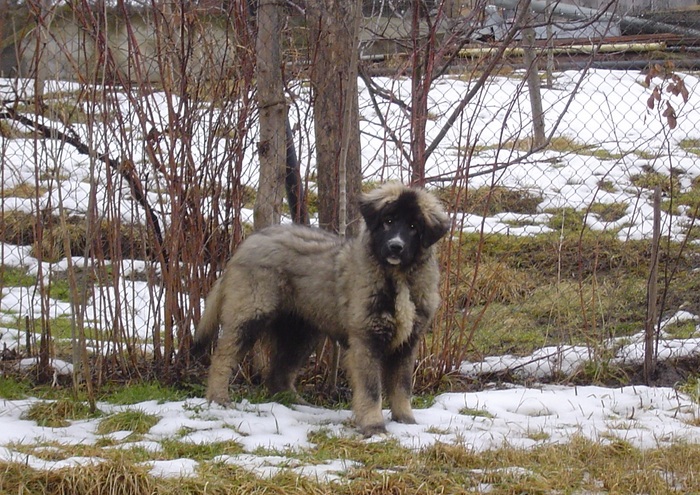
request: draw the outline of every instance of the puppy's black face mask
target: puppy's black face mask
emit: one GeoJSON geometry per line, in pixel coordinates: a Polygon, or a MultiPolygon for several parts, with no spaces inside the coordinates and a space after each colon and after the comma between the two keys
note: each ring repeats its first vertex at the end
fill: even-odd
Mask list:
{"type": "Polygon", "coordinates": [[[369,203],[362,204],[360,209],[371,235],[371,249],[373,254],[380,263],[395,266],[408,267],[417,259],[420,250],[424,247],[423,240],[425,227],[415,194],[408,192],[403,194],[396,200],[385,205],[378,211],[369,203]]]}

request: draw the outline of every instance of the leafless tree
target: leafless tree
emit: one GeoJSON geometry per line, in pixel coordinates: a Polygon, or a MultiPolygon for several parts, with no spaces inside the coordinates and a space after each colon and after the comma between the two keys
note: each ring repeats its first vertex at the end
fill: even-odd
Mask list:
{"type": "Polygon", "coordinates": [[[318,179],[319,209],[319,223],[321,227],[338,232],[341,206],[340,199],[341,168],[345,170],[347,199],[347,217],[350,232],[356,228],[357,211],[355,198],[361,189],[361,169],[357,88],[357,42],[362,3],[356,0],[346,2],[338,0],[313,0],[308,3],[307,20],[310,30],[310,54],[313,64],[310,76],[313,93],[316,156],[318,179]]]}
{"type": "Polygon", "coordinates": [[[285,165],[287,153],[286,126],[286,106],[283,88],[280,48],[280,35],[281,15],[279,2],[272,0],[260,0],[257,11],[257,39],[256,43],[257,61],[257,93],[259,113],[260,135],[258,146],[258,153],[260,164],[258,191],[255,202],[254,213],[254,227],[258,229],[279,223],[285,182],[285,165]]]}

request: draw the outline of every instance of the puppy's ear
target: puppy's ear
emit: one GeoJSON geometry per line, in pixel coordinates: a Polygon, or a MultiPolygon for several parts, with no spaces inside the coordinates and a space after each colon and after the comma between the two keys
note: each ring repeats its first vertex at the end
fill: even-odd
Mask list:
{"type": "Polygon", "coordinates": [[[425,225],[421,240],[424,248],[428,248],[434,244],[448,232],[450,228],[450,221],[448,216],[444,212],[436,210],[434,211],[425,213],[425,225]]]}
{"type": "Polygon", "coordinates": [[[376,202],[364,196],[360,199],[359,208],[360,212],[364,219],[368,229],[373,230],[377,225],[380,220],[380,210],[376,206],[376,202]]]}

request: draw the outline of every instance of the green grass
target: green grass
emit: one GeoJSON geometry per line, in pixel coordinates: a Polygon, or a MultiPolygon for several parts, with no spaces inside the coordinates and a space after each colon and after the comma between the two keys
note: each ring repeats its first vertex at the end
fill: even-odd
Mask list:
{"type": "Polygon", "coordinates": [[[71,302],[71,297],[70,286],[68,280],[64,278],[65,279],[54,279],[50,281],[49,288],[49,296],[55,299],[67,302],[71,302]]]}
{"type": "Polygon", "coordinates": [[[597,186],[598,184],[599,189],[605,192],[611,193],[616,191],[617,189],[615,185],[611,180],[607,179],[602,179],[600,180],[599,180],[597,186]]]}
{"type": "MultiPolygon", "coordinates": [[[[445,305],[466,312],[453,320],[449,319],[427,338],[442,341],[445,331],[456,339],[465,332],[470,333],[469,346],[465,358],[475,360],[487,356],[506,354],[525,355],[542,346],[562,344],[597,345],[610,338],[633,334],[643,329],[646,310],[646,289],[649,260],[649,243],[641,241],[622,242],[613,235],[571,228],[560,238],[560,232],[524,238],[501,235],[479,236],[475,234],[463,235],[460,250],[453,249],[446,274],[450,291],[445,300],[445,305]]],[[[700,303],[700,296],[695,295],[697,283],[674,286],[669,308],[686,300],[700,303]]],[[[570,212],[566,216],[565,222],[580,222],[580,216],[570,212]]],[[[681,267],[681,274],[692,273],[692,262],[681,267]]],[[[682,276],[683,281],[697,278],[682,276]]]]}
{"type": "Polygon", "coordinates": [[[123,405],[130,405],[151,400],[155,400],[159,403],[184,400],[191,395],[185,390],[165,386],[155,381],[146,381],[130,383],[122,386],[117,386],[111,391],[107,390],[101,399],[112,404],[123,405]]]}
{"type": "Polygon", "coordinates": [[[168,460],[183,458],[192,459],[198,461],[206,461],[222,455],[235,455],[245,452],[239,443],[231,441],[225,442],[197,443],[186,442],[175,439],[166,439],[161,442],[162,450],[159,454],[159,459],[170,459],[168,460]]]}
{"type": "Polygon", "coordinates": [[[590,212],[595,214],[604,222],[615,222],[623,217],[627,214],[628,207],[628,203],[593,203],[590,208],[590,212]]]}
{"type": "MultiPolygon", "coordinates": [[[[67,316],[63,316],[49,320],[49,325],[51,330],[51,334],[53,338],[60,339],[70,339],[73,331],[73,322],[71,317],[67,316]]],[[[35,330],[40,331],[40,329],[38,328],[35,330]]],[[[38,325],[41,322],[37,322],[38,325]]]]}
{"type": "MultiPolygon", "coordinates": [[[[393,438],[369,443],[358,437],[336,436],[321,428],[309,434],[310,447],[304,449],[274,450],[258,449],[254,454],[286,457],[288,461],[279,463],[280,473],[268,479],[258,478],[243,469],[220,462],[219,456],[234,456],[244,452],[240,444],[230,441],[196,444],[174,436],[160,441],[161,449],[153,451],[139,447],[113,448],[120,443],[111,440],[68,446],[57,444],[16,444],[9,446],[15,451],[49,461],[58,461],[75,456],[103,458],[103,463],[48,471],[38,471],[20,463],[0,462],[0,493],[40,493],[51,495],[70,493],[98,494],[109,488],[108,493],[118,495],[201,493],[261,493],[359,495],[370,493],[418,493],[433,494],[478,492],[488,489],[489,493],[577,493],[598,492],[608,486],[610,493],[626,494],[649,493],[698,493],[700,481],[695,474],[700,468],[700,445],[677,443],[669,447],[641,450],[619,438],[611,437],[602,442],[575,437],[567,444],[548,445],[549,436],[536,428],[525,435],[540,445],[527,449],[506,447],[477,452],[470,445],[436,443],[419,451],[404,448],[393,438]],[[342,481],[326,483],[309,477],[301,477],[284,467],[316,465],[339,459],[352,463],[349,470],[340,474],[342,481]],[[158,478],[149,474],[149,461],[191,459],[200,463],[194,475],[186,478],[158,478]]],[[[129,431],[144,435],[159,419],[138,409],[106,415],[100,422],[97,433],[103,435],[118,431],[129,431]]],[[[64,427],[69,418],[92,417],[85,407],[64,399],[47,409],[32,408],[43,417],[53,417],[59,409],[62,421],[43,421],[46,426],[64,427]]],[[[700,394],[697,377],[692,377],[678,387],[696,400],[700,394]]],[[[484,409],[464,407],[459,414],[487,420],[494,416],[484,409]]],[[[447,424],[444,429],[434,427],[429,433],[437,435],[452,434],[447,424]]],[[[189,430],[183,429],[179,435],[186,436],[189,430]]],[[[139,436],[129,436],[128,443],[139,436]]],[[[161,395],[157,390],[152,400],[161,395]]]]}
{"type": "Polygon", "coordinates": [[[687,378],[684,382],[679,384],[677,388],[681,392],[687,394],[696,404],[700,404],[700,375],[694,374],[687,378]]]}
{"type": "Polygon", "coordinates": [[[635,150],[634,153],[635,154],[640,158],[644,160],[649,160],[649,161],[657,159],[662,155],[662,152],[658,151],[648,150],[635,150]]]}
{"type": "Polygon", "coordinates": [[[427,394],[416,395],[412,397],[412,408],[417,409],[426,409],[432,407],[435,403],[435,394],[427,394]]]}
{"type": "Polygon", "coordinates": [[[465,407],[459,411],[460,414],[472,417],[494,418],[494,416],[485,409],[481,409],[467,408],[465,407]]]}
{"type": "Polygon", "coordinates": [[[82,402],[64,398],[54,401],[40,401],[33,404],[23,416],[23,419],[35,421],[39,426],[54,427],[65,427],[69,425],[70,421],[97,417],[102,413],[99,411],[92,411],[89,406],[82,402]]]}
{"type": "Polygon", "coordinates": [[[700,139],[687,138],[679,141],[679,147],[683,150],[687,152],[695,155],[700,157],[700,139]]]}
{"type": "Polygon", "coordinates": [[[25,380],[18,380],[8,376],[0,375],[0,398],[10,400],[22,399],[29,396],[31,393],[32,388],[30,383],[25,380]]]}
{"type": "Polygon", "coordinates": [[[542,346],[571,343],[585,344],[592,341],[600,341],[611,337],[628,335],[642,329],[644,324],[645,285],[641,280],[636,283],[625,281],[617,283],[613,280],[601,280],[597,282],[592,279],[583,284],[569,281],[541,286],[515,304],[504,304],[492,303],[484,309],[485,313],[474,339],[475,350],[481,355],[514,353],[519,354],[528,353],[542,346]]]}
{"type": "Polygon", "coordinates": [[[36,276],[28,274],[26,268],[20,268],[3,265],[0,265],[0,285],[7,287],[30,287],[36,285],[37,281],[36,276]]]}
{"type": "Polygon", "coordinates": [[[582,156],[588,156],[596,158],[600,160],[616,160],[625,156],[621,153],[613,153],[603,147],[581,143],[565,136],[560,136],[556,137],[553,137],[546,149],[566,154],[572,153],[582,156]]]}
{"type": "MultiPolygon", "coordinates": [[[[48,325],[52,339],[54,339],[54,344],[58,347],[55,349],[58,353],[60,346],[67,347],[70,351],[70,342],[66,343],[58,343],[59,340],[69,341],[72,337],[73,327],[72,317],[63,315],[46,320],[46,324],[48,325]]],[[[26,331],[26,323],[24,318],[20,316],[15,316],[14,321],[4,323],[5,328],[12,328],[23,331],[26,331]]],[[[84,327],[85,336],[89,339],[100,339],[104,337],[95,327],[84,327]]],[[[41,331],[42,321],[39,319],[31,320],[30,326],[32,322],[34,327],[30,327],[38,340],[41,331]]],[[[20,344],[24,344],[24,336],[22,336],[20,344]]]]}
{"type": "MultiPolygon", "coordinates": [[[[49,322],[51,330],[51,334],[54,339],[63,339],[68,340],[72,338],[73,334],[73,320],[68,316],[61,316],[51,320],[49,322]]],[[[94,327],[85,326],[83,329],[84,334],[87,339],[94,340],[103,340],[107,336],[94,327]]]]}
{"type": "Polygon", "coordinates": [[[687,339],[693,337],[697,334],[697,322],[693,321],[682,321],[684,322],[673,323],[665,326],[664,330],[671,338],[678,339],[687,339]]]}
{"type": "Polygon", "coordinates": [[[673,197],[662,199],[661,209],[665,212],[677,215],[680,214],[680,207],[683,206],[686,214],[689,218],[698,218],[700,211],[700,179],[696,178],[692,182],[690,188],[682,192],[676,192],[673,197]]]}
{"type": "Polygon", "coordinates": [[[634,174],[630,176],[630,182],[637,188],[652,190],[659,187],[662,192],[666,194],[678,194],[680,191],[680,181],[676,175],[667,175],[653,170],[649,170],[642,173],[634,174]]]}
{"type": "Polygon", "coordinates": [[[115,413],[102,419],[99,424],[97,429],[97,433],[103,435],[119,431],[130,431],[135,434],[140,435],[147,433],[159,420],[158,416],[146,413],[139,409],[135,410],[129,410],[115,413]]]}
{"type": "Polygon", "coordinates": [[[585,212],[568,207],[552,209],[546,209],[545,212],[551,215],[550,219],[547,224],[548,227],[558,232],[563,230],[566,232],[578,232],[585,228],[585,212]]]}
{"type": "Polygon", "coordinates": [[[578,154],[586,156],[591,156],[600,160],[619,160],[625,155],[621,153],[614,153],[606,149],[602,148],[590,148],[583,151],[578,152],[578,154]]]}

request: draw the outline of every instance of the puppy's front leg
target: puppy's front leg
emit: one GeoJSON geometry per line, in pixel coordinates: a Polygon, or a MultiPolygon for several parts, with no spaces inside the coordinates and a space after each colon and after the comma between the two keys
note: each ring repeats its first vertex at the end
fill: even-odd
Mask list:
{"type": "Polygon", "coordinates": [[[405,345],[405,348],[399,349],[393,354],[387,357],[383,363],[384,384],[387,396],[390,406],[393,420],[401,423],[414,424],[416,423],[411,406],[411,398],[413,371],[416,353],[414,346],[405,345]]]}
{"type": "Polygon", "coordinates": [[[382,399],[381,380],[381,362],[375,351],[359,338],[350,341],[349,349],[346,354],[347,366],[350,375],[353,393],[352,405],[356,424],[361,433],[366,437],[387,432],[381,408],[382,399]]]}

